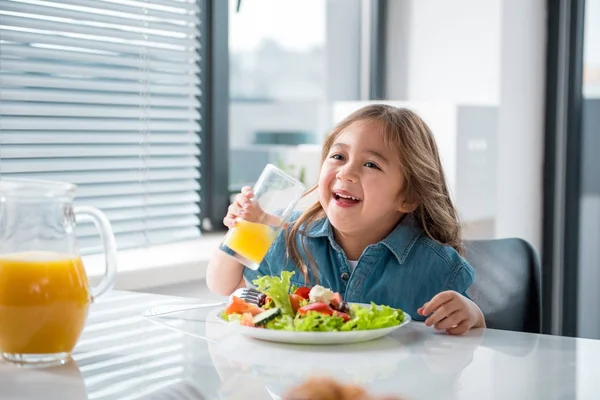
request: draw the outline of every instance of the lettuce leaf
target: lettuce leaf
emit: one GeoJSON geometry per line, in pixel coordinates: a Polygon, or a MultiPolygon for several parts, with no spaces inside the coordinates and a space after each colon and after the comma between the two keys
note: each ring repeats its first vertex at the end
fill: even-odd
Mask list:
{"type": "Polygon", "coordinates": [[[340,330],[344,323],[342,317],[331,316],[325,315],[321,313],[313,311],[309,311],[307,314],[301,317],[297,317],[294,321],[294,330],[300,332],[331,332],[340,331],[340,330]]]}
{"type": "Polygon", "coordinates": [[[289,297],[290,283],[290,278],[296,273],[292,271],[282,271],[281,277],[269,276],[267,275],[260,277],[253,281],[259,291],[265,294],[272,299],[275,304],[275,306],[281,309],[283,315],[288,315],[294,317],[294,314],[289,297]]]}
{"type": "Polygon", "coordinates": [[[351,305],[352,313],[352,318],[342,326],[342,331],[359,330],[366,330],[386,328],[398,325],[404,321],[404,316],[403,312],[388,306],[378,306],[372,302],[370,307],[363,307],[355,304],[351,305]]]}
{"type": "Polygon", "coordinates": [[[288,315],[281,315],[266,323],[265,326],[266,329],[280,330],[289,331],[294,331],[294,320],[292,316],[288,315]]]}

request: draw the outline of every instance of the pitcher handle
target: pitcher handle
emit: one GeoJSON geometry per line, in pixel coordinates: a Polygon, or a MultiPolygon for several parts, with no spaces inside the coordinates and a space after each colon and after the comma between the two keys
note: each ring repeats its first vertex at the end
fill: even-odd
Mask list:
{"type": "Polygon", "coordinates": [[[91,289],[92,302],[98,297],[110,290],[114,286],[117,269],[117,251],[115,239],[110,222],[104,213],[98,209],[90,206],[76,206],[74,210],[77,222],[89,221],[93,223],[99,232],[104,249],[106,266],[104,276],[98,285],[91,289]]]}

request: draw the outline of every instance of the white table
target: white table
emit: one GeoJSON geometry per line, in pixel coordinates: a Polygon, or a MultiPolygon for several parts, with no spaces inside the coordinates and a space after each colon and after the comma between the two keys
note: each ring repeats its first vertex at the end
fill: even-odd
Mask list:
{"type": "Polygon", "coordinates": [[[383,339],[362,344],[326,347],[281,345],[248,340],[235,334],[223,323],[205,322],[211,309],[192,310],[162,318],[153,324],[141,315],[150,307],[173,304],[199,303],[195,300],[128,292],[114,292],[93,306],[84,333],[73,355],[75,362],[63,366],[40,370],[19,368],[0,362],[0,399],[120,399],[196,399],[277,399],[289,388],[311,375],[327,374],[343,381],[363,384],[374,394],[400,394],[409,399],[497,399],[501,400],[528,399],[600,399],[600,341],[487,330],[474,331],[460,338],[439,334],[419,323],[412,323],[383,339]]]}

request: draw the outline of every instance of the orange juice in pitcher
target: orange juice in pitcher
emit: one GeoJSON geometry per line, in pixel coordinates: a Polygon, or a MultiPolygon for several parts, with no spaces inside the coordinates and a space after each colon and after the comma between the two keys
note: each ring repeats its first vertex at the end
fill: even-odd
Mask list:
{"type": "Polygon", "coordinates": [[[73,207],[76,186],[68,183],[4,178],[0,180],[0,356],[6,361],[28,366],[46,366],[67,363],[84,328],[89,306],[95,298],[109,291],[114,283],[116,272],[116,245],[110,222],[100,210],[87,206],[73,207]],[[106,258],[106,272],[98,286],[91,288],[78,251],[75,233],[75,223],[84,220],[93,222],[100,232],[106,258]]]}
{"type": "Polygon", "coordinates": [[[12,254],[0,255],[0,348],[4,353],[19,354],[38,354],[69,353],[73,350],[85,323],[90,297],[88,290],[88,281],[80,257],[49,252],[27,252],[12,254]]]}

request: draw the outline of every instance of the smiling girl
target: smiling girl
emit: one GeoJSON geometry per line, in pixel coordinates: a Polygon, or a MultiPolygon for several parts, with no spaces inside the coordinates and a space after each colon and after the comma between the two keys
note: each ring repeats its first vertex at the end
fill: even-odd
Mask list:
{"type": "MultiPolygon", "coordinates": [[[[455,334],[461,334],[473,328],[485,327],[484,317],[478,306],[467,297],[466,290],[474,281],[474,270],[462,256],[463,250],[461,232],[456,210],[450,198],[434,137],[422,119],[409,110],[385,105],[370,105],[353,113],[334,128],[325,141],[322,153],[322,164],[318,183],[311,191],[317,191],[319,200],[304,212],[293,216],[288,228],[281,231],[256,272],[248,269],[221,251],[216,252],[209,264],[206,283],[213,292],[225,295],[263,275],[279,276],[282,271],[299,271],[292,283],[298,286],[312,286],[318,283],[340,293],[347,302],[384,304],[404,310],[415,320],[424,320],[426,325],[455,334]]],[[[239,217],[252,221],[260,211],[251,201],[253,193],[247,186],[237,196],[224,219],[224,224],[232,229],[239,217]]]]}

